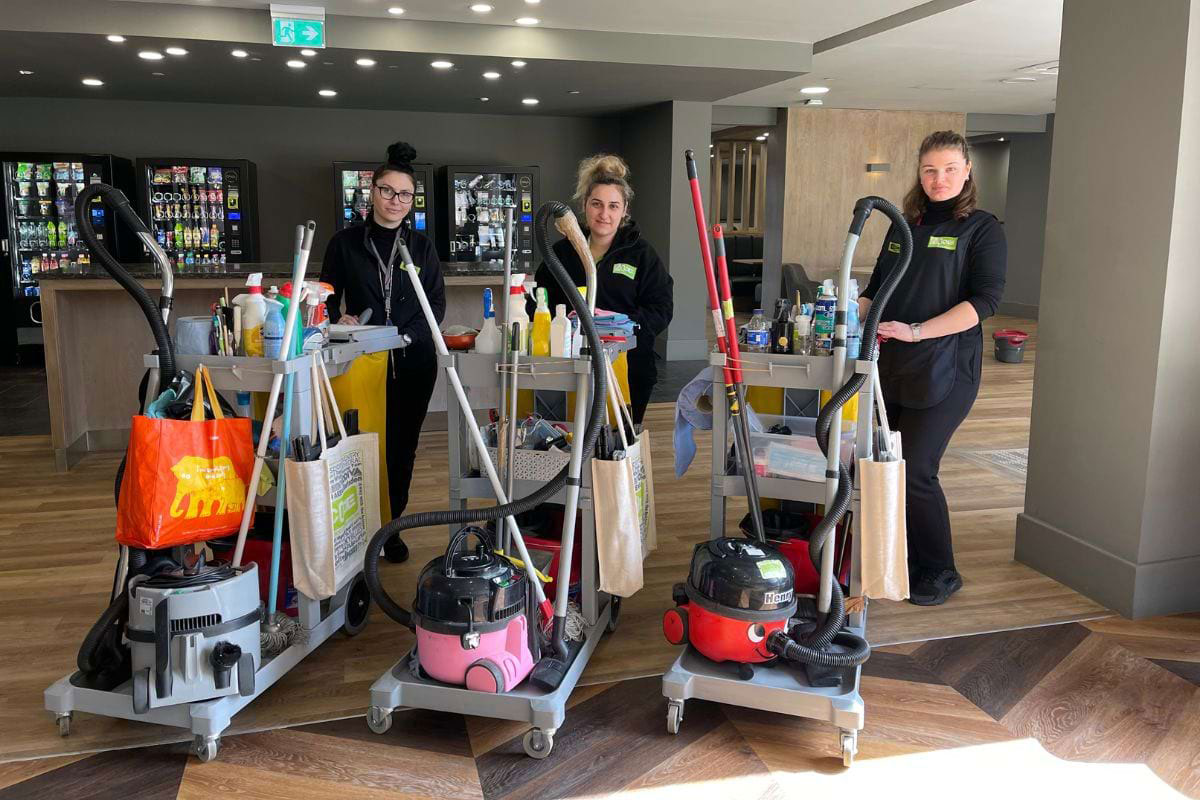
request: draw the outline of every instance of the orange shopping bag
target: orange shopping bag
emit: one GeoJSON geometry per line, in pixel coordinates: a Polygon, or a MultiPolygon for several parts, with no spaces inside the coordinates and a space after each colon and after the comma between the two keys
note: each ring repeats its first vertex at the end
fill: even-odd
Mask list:
{"type": "Polygon", "coordinates": [[[202,366],[197,369],[190,420],[152,418],[140,415],[133,417],[126,469],[121,484],[116,535],[118,543],[144,549],[159,549],[199,542],[238,531],[254,460],[250,419],[223,417],[208,371],[202,366]],[[203,402],[206,393],[215,418],[206,420],[203,402]]]}

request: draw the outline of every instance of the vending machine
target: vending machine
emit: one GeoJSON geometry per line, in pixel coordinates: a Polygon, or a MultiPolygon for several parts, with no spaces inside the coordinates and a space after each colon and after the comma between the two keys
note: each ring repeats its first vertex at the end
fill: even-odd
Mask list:
{"type": "Polygon", "coordinates": [[[533,219],[539,202],[540,168],[536,166],[471,166],[449,165],[441,169],[446,204],[439,229],[438,247],[444,261],[487,271],[500,268],[504,260],[505,209],[513,208],[515,237],[512,271],[531,274],[536,267],[533,251],[533,219]]]}
{"type": "MultiPolygon", "coordinates": [[[[89,184],[103,182],[133,195],[133,163],[111,155],[13,152],[0,154],[2,193],[0,200],[0,319],[0,363],[11,364],[38,360],[42,349],[39,276],[49,271],[82,272],[90,265],[90,254],[78,236],[74,214],[75,198],[89,184]]],[[[97,235],[112,253],[123,260],[137,259],[140,248],[131,231],[119,229],[98,199],[91,206],[91,219],[97,235]]]]}
{"type": "Polygon", "coordinates": [[[254,263],[259,261],[259,235],[256,168],[254,163],[244,160],[173,158],[138,158],[136,167],[140,208],[160,244],[175,263],[177,271],[184,272],[207,266],[218,266],[228,263],[254,263]]]}
{"type": "MultiPolygon", "coordinates": [[[[373,162],[338,161],[333,163],[335,198],[335,230],[341,230],[366,220],[370,210],[371,178],[378,164],[373,162]]],[[[406,221],[415,230],[420,231],[432,239],[436,230],[433,192],[435,167],[429,164],[413,164],[415,189],[412,207],[406,221]]]]}

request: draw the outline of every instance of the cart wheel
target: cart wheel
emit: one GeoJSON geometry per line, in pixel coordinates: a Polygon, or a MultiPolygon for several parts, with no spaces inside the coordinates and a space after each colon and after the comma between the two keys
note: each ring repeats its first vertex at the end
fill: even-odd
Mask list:
{"type": "Polygon", "coordinates": [[[375,733],[381,735],[387,732],[391,727],[393,720],[392,712],[377,706],[372,706],[368,708],[367,719],[367,723],[370,730],[375,733]]]}
{"type": "Polygon", "coordinates": [[[847,768],[851,767],[857,752],[857,731],[843,731],[840,738],[841,744],[843,766],[847,768]]]}
{"type": "Polygon", "coordinates": [[[610,634],[615,632],[618,626],[619,622],[621,607],[621,598],[613,595],[610,600],[610,608],[609,619],[606,628],[606,632],[610,634]]]}
{"type": "Polygon", "coordinates": [[[669,733],[673,735],[678,734],[683,717],[683,702],[673,700],[668,702],[667,717],[667,729],[669,733]]]}
{"type": "Polygon", "coordinates": [[[216,759],[219,749],[219,737],[206,737],[198,734],[194,739],[193,752],[202,763],[207,763],[216,759]]]}
{"type": "Polygon", "coordinates": [[[56,721],[60,737],[66,737],[70,735],[72,716],[72,712],[68,712],[64,713],[61,713],[56,716],[56,721]]]}
{"type": "Polygon", "coordinates": [[[523,745],[526,755],[536,759],[543,759],[549,756],[553,748],[554,741],[553,732],[546,730],[535,728],[527,732],[523,739],[523,745]]]}
{"type": "Polygon", "coordinates": [[[150,668],[132,672],[132,703],[135,714],[144,714],[149,710],[150,698],[150,668]]]}
{"type": "Polygon", "coordinates": [[[345,634],[352,637],[360,633],[366,626],[369,614],[371,600],[368,586],[362,573],[358,573],[353,580],[348,590],[345,611],[345,620],[342,629],[345,634]]]}

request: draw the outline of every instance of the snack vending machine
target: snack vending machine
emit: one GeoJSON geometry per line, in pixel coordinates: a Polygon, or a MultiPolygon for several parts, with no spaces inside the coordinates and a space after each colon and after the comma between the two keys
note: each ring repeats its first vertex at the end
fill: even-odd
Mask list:
{"type": "Polygon", "coordinates": [[[241,160],[171,158],[139,158],[136,169],[139,188],[141,211],[159,243],[175,263],[179,272],[229,263],[254,263],[259,261],[259,237],[256,169],[253,162],[241,160]]]}
{"type": "Polygon", "coordinates": [[[484,270],[499,269],[503,262],[505,222],[505,208],[513,208],[515,237],[512,271],[532,274],[536,266],[533,251],[533,220],[539,201],[540,168],[536,166],[519,167],[450,165],[442,168],[442,177],[447,203],[438,239],[439,251],[444,261],[484,270]]]}
{"type": "MultiPolygon", "coordinates": [[[[133,162],[106,154],[0,153],[0,262],[0,363],[12,364],[38,360],[35,351],[42,348],[39,275],[52,271],[70,273],[83,272],[90,266],[90,254],[78,236],[74,214],[75,199],[88,184],[104,182],[133,195],[133,162]]],[[[98,237],[121,260],[135,259],[140,248],[130,231],[118,230],[114,220],[97,198],[91,206],[91,219],[98,237]]]]}
{"type": "MultiPolygon", "coordinates": [[[[371,178],[378,164],[373,162],[339,161],[333,163],[335,196],[335,231],[363,222],[367,219],[370,209],[371,178]]],[[[413,164],[415,186],[412,208],[405,222],[415,229],[434,239],[435,220],[433,191],[435,166],[427,164],[413,164]]]]}

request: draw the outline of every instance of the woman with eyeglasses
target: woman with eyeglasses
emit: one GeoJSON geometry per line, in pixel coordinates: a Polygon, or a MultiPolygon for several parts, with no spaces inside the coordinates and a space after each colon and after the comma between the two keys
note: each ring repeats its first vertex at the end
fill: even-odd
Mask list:
{"type": "MultiPolygon", "coordinates": [[[[420,432],[437,377],[436,358],[430,331],[408,277],[401,268],[398,243],[403,240],[409,251],[435,316],[440,324],[445,314],[445,289],[440,263],[433,242],[406,222],[413,203],[415,184],[412,164],[417,152],[408,144],[400,141],[387,148],[387,161],[373,172],[370,211],[366,223],[342,230],[332,237],[326,249],[320,280],[333,286],[336,292],[327,300],[331,321],[354,326],[366,311],[371,310],[370,324],[395,326],[405,344],[390,353],[387,371],[387,396],[386,453],[391,517],[400,517],[406,508],[420,432]]],[[[407,558],[407,546],[396,536],[383,549],[387,559],[395,564],[407,558]]]]}

